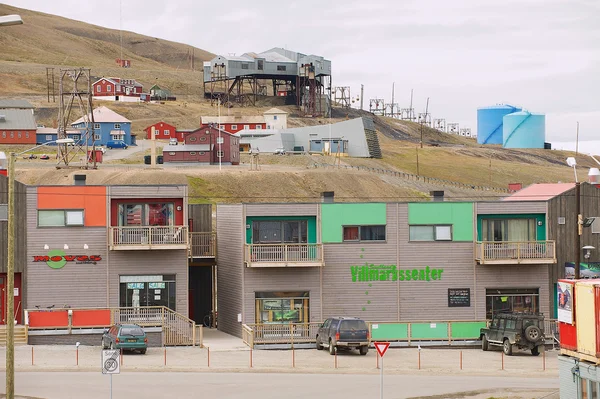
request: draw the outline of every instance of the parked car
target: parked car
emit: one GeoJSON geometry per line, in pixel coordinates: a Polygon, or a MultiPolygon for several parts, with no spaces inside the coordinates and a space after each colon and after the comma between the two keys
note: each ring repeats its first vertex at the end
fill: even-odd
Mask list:
{"type": "Polygon", "coordinates": [[[543,347],[545,343],[544,330],[544,318],[543,314],[526,312],[503,312],[494,314],[489,326],[480,330],[480,338],[482,341],[482,350],[487,351],[490,345],[502,346],[505,355],[512,355],[514,346],[519,349],[531,350],[532,355],[537,356],[540,352],[540,347],[543,347]]]}
{"type": "Polygon", "coordinates": [[[51,158],[46,154],[42,154],[40,157],[41,160],[47,160],[51,158]]]}
{"type": "Polygon", "coordinates": [[[25,155],[24,154],[23,159],[37,159],[37,156],[34,154],[27,154],[29,155],[25,155]]]}
{"type": "Polygon", "coordinates": [[[127,149],[128,147],[128,145],[122,140],[113,140],[107,142],[106,146],[108,149],[119,148],[127,149]]]}
{"type": "Polygon", "coordinates": [[[340,349],[358,349],[361,355],[367,355],[369,347],[369,331],[366,322],[361,319],[352,317],[338,317],[327,319],[319,328],[316,337],[316,347],[318,351],[328,347],[330,355],[334,355],[340,349]]]}
{"type": "Polygon", "coordinates": [[[285,155],[286,153],[285,149],[283,148],[277,148],[274,153],[276,155],[285,155]]]}
{"type": "Polygon", "coordinates": [[[169,141],[169,145],[178,145],[178,140],[175,138],[171,138],[169,141]]]}
{"type": "Polygon", "coordinates": [[[102,338],[102,349],[119,349],[135,351],[139,351],[143,354],[146,354],[148,342],[147,336],[143,329],[138,325],[134,324],[117,324],[107,329],[105,329],[102,338]]]}

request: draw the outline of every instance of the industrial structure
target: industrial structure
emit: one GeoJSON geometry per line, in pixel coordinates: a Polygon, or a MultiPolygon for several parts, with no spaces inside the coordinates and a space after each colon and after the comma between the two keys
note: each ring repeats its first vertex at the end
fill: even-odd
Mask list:
{"type": "Polygon", "coordinates": [[[477,135],[479,144],[500,144],[505,148],[537,148],[541,149],[545,148],[545,114],[530,113],[522,108],[507,104],[500,104],[492,106],[478,108],[477,113],[477,135]]]}
{"type": "Polygon", "coordinates": [[[329,115],[330,111],[332,94],[331,77],[331,61],[316,55],[308,55],[276,47],[261,53],[246,52],[240,56],[230,56],[218,55],[209,62],[204,62],[204,95],[213,103],[219,101],[224,104],[235,102],[244,106],[255,105],[258,97],[269,95],[267,88],[270,81],[273,96],[285,97],[287,104],[296,104],[305,114],[310,116],[329,115]]]}
{"type": "Polygon", "coordinates": [[[512,113],[521,111],[521,108],[506,104],[500,104],[492,106],[478,108],[477,113],[477,128],[478,144],[503,144],[503,120],[504,116],[512,113]]]}

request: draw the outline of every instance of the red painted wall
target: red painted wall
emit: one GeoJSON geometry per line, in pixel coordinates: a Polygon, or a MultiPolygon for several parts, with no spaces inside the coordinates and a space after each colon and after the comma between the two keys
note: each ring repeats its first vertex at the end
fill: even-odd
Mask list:
{"type": "MultiPolygon", "coordinates": [[[[126,95],[125,92],[125,86],[120,84],[118,79],[115,84],[105,79],[103,79],[93,84],[93,96],[113,96],[117,95],[122,96],[126,95]],[[116,91],[118,85],[119,85],[122,90],[116,91]],[[110,86],[111,90],[109,92],[108,87],[110,86]]],[[[136,86],[134,90],[130,92],[129,96],[139,96],[142,92],[142,87],[136,86]]]]}
{"type": "Polygon", "coordinates": [[[174,156],[169,152],[163,152],[163,162],[194,162],[209,163],[211,155],[209,151],[201,152],[195,152],[195,155],[191,155],[191,152],[177,151],[179,152],[174,152],[174,156]]]}
{"type": "Polygon", "coordinates": [[[36,130],[0,130],[0,144],[36,144],[36,130]]]}
{"type": "MultiPolygon", "coordinates": [[[[222,123],[220,124],[224,127],[223,130],[230,133],[236,133],[242,130],[244,130],[244,125],[249,125],[249,129],[256,129],[258,125],[259,127],[260,125],[262,129],[267,129],[266,123],[254,123],[248,124],[250,123],[239,122],[241,123],[222,123]],[[237,126],[234,130],[233,126],[237,126]]],[[[201,128],[206,128],[210,126],[207,124],[201,124],[201,128]]]]}
{"type": "Polygon", "coordinates": [[[110,217],[111,221],[111,226],[118,226],[118,204],[123,203],[147,204],[148,203],[174,203],[174,207],[175,225],[180,226],[184,226],[183,211],[183,198],[155,198],[149,199],[146,198],[142,199],[111,199],[111,213],[110,217]],[[182,210],[176,210],[179,206],[182,210]]]}
{"type": "Polygon", "coordinates": [[[60,209],[84,209],[84,225],[88,227],[94,226],[98,227],[106,225],[106,186],[39,186],[37,189],[37,205],[38,209],[60,209]]]}
{"type": "Polygon", "coordinates": [[[217,153],[220,147],[223,152],[222,162],[230,163],[236,165],[240,163],[239,146],[239,137],[235,136],[226,132],[221,132],[221,137],[223,138],[223,142],[221,146],[217,145],[217,139],[219,136],[219,130],[212,127],[204,127],[186,135],[185,138],[185,144],[195,145],[202,144],[206,144],[214,146],[211,158],[213,163],[218,163],[219,159],[217,153]],[[208,130],[209,134],[205,134],[208,130]]]}
{"type": "Polygon", "coordinates": [[[151,130],[153,126],[156,130],[160,130],[159,134],[155,136],[157,139],[168,140],[171,138],[175,138],[179,139],[175,126],[161,121],[149,126],[144,130],[146,133],[146,138],[151,140],[151,130]],[[165,135],[164,130],[169,130],[170,135],[165,135]]]}

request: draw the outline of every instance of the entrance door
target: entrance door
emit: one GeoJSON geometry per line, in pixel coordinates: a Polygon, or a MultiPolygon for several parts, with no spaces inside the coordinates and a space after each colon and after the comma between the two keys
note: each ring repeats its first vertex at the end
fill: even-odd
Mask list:
{"type": "MultiPolygon", "coordinates": [[[[22,324],[22,319],[23,311],[22,300],[21,273],[14,273],[14,313],[17,324],[22,324]]],[[[6,290],[7,276],[5,272],[0,275],[0,310],[1,308],[0,316],[1,314],[0,324],[5,325],[7,320],[6,307],[7,294],[6,290]]]]}
{"type": "Polygon", "coordinates": [[[213,294],[212,266],[189,266],[189,294],[190,298],[189,309],[189,318],[193,320],[198,324],[203,324],[205,315],[209,315],[213,308],[213,294]]]}

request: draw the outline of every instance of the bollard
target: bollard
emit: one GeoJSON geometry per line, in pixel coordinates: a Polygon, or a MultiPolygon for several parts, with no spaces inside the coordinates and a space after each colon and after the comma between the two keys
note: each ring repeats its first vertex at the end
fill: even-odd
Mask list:
{"type": "Polygon", "coordinates": [[[210,349],[211,348],[207,347],[207,365],[210,369],[210,349]]]}
{"type": "Polygon", "coordinates": [[[253,366],[253,351],[251,347],[250,349],[249,356],[250,368],[254,367],[253,366]]]}
{"type": "Polygon", "coordinates": [[[421,368],[421,353],[419,349],[418,354],[418,370],[422,369],[421,368]]]}
{"type": "Polygon", "coordinates": [[[461,349],[460,354],[460,370],[464,369],[463,368],[463,354],[461,349]]]}
{"type": "Polygon", "coordinates": [[[295,368],[295,350],[293,346],[292,347],[292,367],[295,368]]]}
{"type": "Polygon", "coordinates": [[[32,367],[34,364],[34,349],[32,345],[31,351],[31,355],[32,367]]]}
{"type": "Polygon", "coordinates": [[[121,348],[120,351],[120,365],[122,366],[124,361],[123,358],[123,348],[121,348]]]}
{"type": "Polygon", "coordinates": [[[164,366],[168,365],[167,364],[167,349],[165,345],[164,350],[164,366]]]}
{"type": "Polygon", "coordinates": [[[502,350],[501,355],[501,368],[502,366],[501,370],[504,370],[504,353],[502,350]]]}
{"type": "Polygon", "coordinates": [[[546,365],[545,350],[545,346],[542,351],[543,365],[543,371],[547,370],[546,369],[546,365]]]}
{"type": "Polygon", "coordinates": [[[336,370],[338,368],[337,357],[337,350],[335,350],[334,359],[334,366],[336,370]]]}
{"type": "Polygon", "coordinates": [[[78,367],[78,346],[76,349],[76,364],[78,367]]]}

